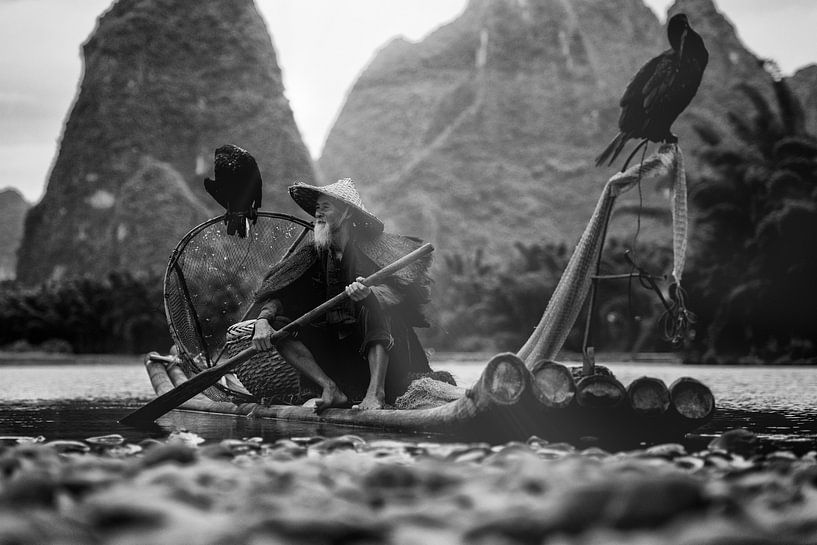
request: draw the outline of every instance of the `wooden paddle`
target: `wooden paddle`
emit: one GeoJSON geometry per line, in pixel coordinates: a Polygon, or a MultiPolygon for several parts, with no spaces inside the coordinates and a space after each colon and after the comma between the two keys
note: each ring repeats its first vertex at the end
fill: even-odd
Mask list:
{"type": "MultiPolygon", "coordinates": [[[[256,348],[250,347],[223,362],[204,370],[183,383],[121,419],[119,423],[132,426],[151,423],[161,416],[174,409],[215,383],[223,376],[257,353],[256,348]]],[[[378,284],[399,270],[433,251],[433,244],[427,243],[362,280],[363,285],[370,286],[378,284]]],[[[346,293],[342,292],[273,333],[271,340],[274,345],[293,330],[306,324],[325,313],[333,307],[349,298],[346,293]]]]}

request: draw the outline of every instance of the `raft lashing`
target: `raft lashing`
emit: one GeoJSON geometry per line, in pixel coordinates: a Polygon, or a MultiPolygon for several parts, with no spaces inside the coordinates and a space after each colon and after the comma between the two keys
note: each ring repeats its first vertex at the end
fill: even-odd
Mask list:
{"type": "MultiPolygon", "coordinates": [[[[678,145],[667,145],[628,171],[614,175],[604,187],[595,210],[536,328],[517,353],[500,353],[488,361],[479,380],[468,389],[450,388],[434,403],[410,406],[423,408],[374,410],[328,409],[319,415],[311,407],[281,404],[303,393],[293,370],[273,351],[256,354],[225,381],[186,401],[179,409],[210,413],[382,429],[408,433],[444,433],[481,441],[523,440],[533,435],[552,440],[597,439],[607,441],[633,442],[672,441],[710,421],[716,408],[711,389],[692,377],[681,377],[668,386],[658,378],[642,377],[625,386],[607,369],[594,363],[592,346],[586,347],[583,365],[571,368],[555,361],[590,291],[615,198],[649,178],[671,175],[683,190],[683,159],[678,145]]],[[[285,259],[306,241],[311,224],[284,214],[260,212],[257,224],[250,225],[246,240],[227,236],[218,217],[195,227],[182,239],[170,259],[165,278],[165,308],[177,353],[171,356],[149,355],[145,360],[156,395],[164,394],[198,372],[241,349],[252,329],[254,279],[259,279],[270,264],[285,259]]],[[[680,222],[673,236],[676,259],[673,275],[679,282],[683,266],[685,223],[680,222]]],[[[685,218],[682,199],[675,199],[674,217],[685,218]]]]}

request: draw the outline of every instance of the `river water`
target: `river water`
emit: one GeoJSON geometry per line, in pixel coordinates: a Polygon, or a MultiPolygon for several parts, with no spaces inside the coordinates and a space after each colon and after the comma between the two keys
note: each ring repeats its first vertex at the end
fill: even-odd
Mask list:
{"type": "MultiPolygon", "coordinates": [[[[7,356],[0,361],[0,436],[43,436],[47,439],[79,439],[118,432],[133,442],[148,437],[160,438],[175,430],[186,429],[210,440],[259,436],[271,440],[284,437],[311,435],[334,436],[352,432],[367,439],[382,438],[417,440],[441,437],[365,431],[358,428],[249,419],[241,417],[217,416],[175,411],[161,418],[153,429],[137,430],[117,425],[119,419],[154,397],[140,356],[79,357],[72,360],[16,360],[7,356]]],[[[605,364],[625,384],[641,376],[656,376],[668,384],[682,376],[692,376],[707,384],[715,395],[717,407],[716,418],[685,438],[688,447],[702,449],[711,438],[731,428],[742,427],[757,433],[766,448],[784,448],[801,453],[817,449],[817,366],[688,366],[672,363],[629,362],[605,364]]],[[[451,371],[460,385],[469,386],[478,378],[487,360],[484,356],[457,355],[439,358],[431,364],[434,368],[451,371]]]]}

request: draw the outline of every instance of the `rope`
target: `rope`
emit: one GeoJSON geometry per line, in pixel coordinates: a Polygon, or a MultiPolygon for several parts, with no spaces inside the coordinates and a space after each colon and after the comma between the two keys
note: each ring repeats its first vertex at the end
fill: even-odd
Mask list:
{"type": "Polygon", "coordinates": [[[676,345],[683,341],[691,327],[696,321],[696,315],[688,310],[685,303],[686,293],[684,289],[677,283],[672,283],[669,288],[671,304],[662,315],[659,322],[664,331],[664,337],[676,345]]]}
{"type": "Polygon", "coordinates": [[[686,291],[680,286],[686,259],[688,228],[687,187],[683,154],[678,144],[664,144],[659,148],[658,152],[624,172],[614,175],[609,181],[615,183],[619,195],[643,179],[672,173],[673,179],[671,191],[671,200],[673,251],[673,265],[672,274],[674,281],[669,288],[670,302],[666,301],[651,277],[633,262],[633,266],[638,270],[641,281],[657,292],[666,308],[659,321],[664,331],[664,337],[674,344],[679,344],[686,336],[691,326],[696,320],[696,315],[686,308],[686,291]]]}
{"type": "Polygon", "coordinates": [[[686,258],[688,225],[687,189],[683,155],[680,147],[676,145],[677,151],[675,160],[673,185],[671,192],[673,228],[673,259],[674,263],[672,274],[676,284],[680,285],[686,258]]]}

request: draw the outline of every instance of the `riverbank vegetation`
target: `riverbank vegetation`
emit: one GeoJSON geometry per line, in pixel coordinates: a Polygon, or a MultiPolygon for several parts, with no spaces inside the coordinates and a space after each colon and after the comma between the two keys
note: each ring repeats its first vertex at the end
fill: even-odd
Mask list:
{"type": "Polygon", "coordinates": [[[804,110],[783,79],[774,84],[775,99],[771,103],[752,87],[740,88],[755,107],[753,116],[730,115],[731,133],[738,135],[738,144],[728,141],[713,127],[702,125],[696,128],[706,143],[701,155],[706,167],[691,192],[691,204],[697,215],[690,246],[692,253],[688,276],[689,302],[699,316],[698,336],[689,347],[690,359],[713,363],[726,361],[784,363],[817,361],[817,177],[817,137],[807,132],[804,110]]]}
{"type": "Polygon", "coordinates": [[[156,275],[136,275],[125,272],[112,272],[101,280],[85,277],[71,278],[59,281],[48,281],[30,289],[8,281],[4,282],[0,294],[0,346],[9,351],[40,350],[46,352],[109,353],[135,353],[167,348],[171,344],[162,306],[162,278],[156,275]]]}

